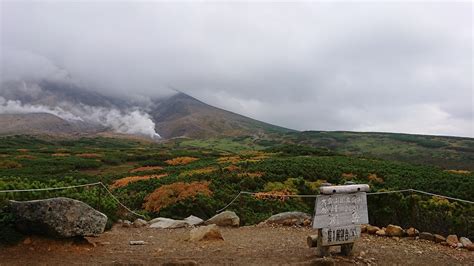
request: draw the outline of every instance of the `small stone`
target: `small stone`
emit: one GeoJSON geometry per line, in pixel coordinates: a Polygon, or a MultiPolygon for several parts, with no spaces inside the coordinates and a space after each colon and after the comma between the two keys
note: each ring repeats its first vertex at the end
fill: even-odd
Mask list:
{"type": "Polygon", "coordinates": [[[361,251],[359,255],[362,257],[363,257],[367,254],[363,251],[361,251]]]}
{"type": "Polygon", "coordinates": [[[192,260],[175,260],[177,261],[172,261],[166,262],[160,265],[164,266],[194,266],[199,264],[196,261],[192,260]]]}
{"type": "Polygon", "coordinates": [[[386,236],[386,234],[385,230],[381,229],[375,232],[377,233],[374,233],[378,236],[386,236]]]}
{"type": "Polygon", "coordinates": [[[137,228],[146,226],[148,223],[148,222],[142,219],[139,218],[137,219],[133,222],[133,226],[137,228]]]}
{"type": "Polygon", "coordinates": [[[415,237],[419,235],[419,231],[416,229],[412,227],[410,227],[410,228],[406,230],[407,236],[410,237],[415,237]]]}
{"type": "Polygon", "coordinates": [[[445,242],[446,240],[446,238],[438,234],[434,234],[433,237],[434,235],[434,242],[438,243],[445,242]]]}
{"type": "Polygon", "coordinates": [[[139,240],[137,241],[129,241],[129,244],[132,245],[145,245],[145,241],[139,240]]]}
{"type": "Polygon", "coordinates": [[[462,237],[458,240],[461,242],[464,247],[473,243],[471,241],[470,239],[465,237],[462,237]]]}
{"type": "Polygon", "coordinates": [[[466,246],[463,247],[470,251],[474,251],[474,244],[470,244],[466,246]]]}
{"type": "Polygon", "coordinates": [[[28,245],[32,243],[32,241],[30,237],[27,237],[23,242],[23,244],[28,245]]]}
{"type": "Polygon", "coordinates": [[[428,232],[422,232],[419,234],[419,238],[422,239],[430,241],[435,241],[435,239],[434,235],[428,232]]]}
{"type": "Polygon", "coordinates": [[[130,221],[126,220],[124,222],[123,220],[122,226],[126,228],[130,228],[132,225],[132,223],[130,221]]]}
{"type": "Polygon", "coordinates": [[[446,241],[449,245],[453,246],[457,246],[457,245],[459,242],[458,237],[455,235],[448,235],[446,239],[446,241]]]}

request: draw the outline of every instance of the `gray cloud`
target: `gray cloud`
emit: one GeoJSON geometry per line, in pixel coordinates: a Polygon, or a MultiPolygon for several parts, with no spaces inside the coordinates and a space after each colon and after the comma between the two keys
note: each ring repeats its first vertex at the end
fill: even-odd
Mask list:
{"type": "Polygon", "coordinates": [[[214,3],[76,2],[64,3],[44,2],[24,3],[2,2],[1,31],[2,79],[17,77],[68,77],[101,90],[105,94],[125,94],[157,96],[169,93],[170,85],[211,104],[269,122],[297,129],[387,131],[468,136],[474,136],[473,120],[472,61],[472,2],[440,3],[327,3],[214,3]]]}

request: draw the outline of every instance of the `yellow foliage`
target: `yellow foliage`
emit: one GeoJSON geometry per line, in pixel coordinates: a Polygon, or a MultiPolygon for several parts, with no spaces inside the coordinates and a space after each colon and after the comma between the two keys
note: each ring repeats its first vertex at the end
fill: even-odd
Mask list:
{"type": "Polygon", "coordinates": [[[239,156],[224,156],[226,157],[222,157],[218,158],[218,163],[223,164],[227,163],[236,164],[240,162],[241,160],[239,156]]]}
{"type": "Polygon", "coordinates": [[[245,173],[240,173],[236,176],[241,177],[247,177],[254,178],[261,177],[265,174],[261,172],[243,172],[245,173]]]}
{"type": "Polygon", "coordinates": [[[471,172],[467,170],[445,170],[445,172],[447,172],[457,174],[470,174],[471,172]]]}
{"type": "Polygon", "coordinates": [[[167,164],[175,166],[178,165],[185,165],[195,161],[199,159],[198,158],[192,157],[179,157],[172,159],[164,161],[167,163],[167,164]]]}
{"type": "Polygon", "coordinates": [[[233,165],[230,165],[224,168],[224,170],[226,170],[230,172],[235,172],[240,170],[240,167],[232,164],[233,165]]]}
{"type": "Polygon", "coordinates": [[[385,181],[380,177],[379,177],[375,174],[369,174],[368,179],[368,180],[373,182],[376,183],[382,183],[385,181]]]}
{"type": "Polygon", "coordinates": [[[71,155],[67,153],[55,153],[50,156],[57,157],[66,157],[71,155]]]}
{"type": "Polygon", "coordinates": [[[130,173],[134,173],[139,172],[147,171],[162,170],[163,168],[164,167],[156,166],[146,166],[137,168],[131,170],[130,173]]]}
{"type": "Polygon", "coordinates": [[[200,194],[208,196],[213,195],[209,188],[210,181],[206,181],[204,182],[194,182],[190,183],[178,182],[168,185],[164,185],[157,189],[146,197],[143,206],[145,210],[150,211],[154,211],[156,212],[163,208],[188,198],[193,198],[200,194]]]}
{"type": "Polygon", "coordinates": [[[257,199],[264,200],[273,199],[283,201],[287,200],[290,197],[288,196],[294,194],[290,191],[286,190],[280,190],[282,191],[263,192],[259,192],[254,194],[254,197],[257,199]]]}
{"type": "Polygon", "coordinates": [[[166,176],[169,174],[162,174],[158,175],[153,175],[135,176],[131,176],[119,179],[115,181],[114,182],[111,186],[112,190],[113,189],[125,186],[131,183],[143,180],[146,180],[155,178],[158,179],[166,176]]]}

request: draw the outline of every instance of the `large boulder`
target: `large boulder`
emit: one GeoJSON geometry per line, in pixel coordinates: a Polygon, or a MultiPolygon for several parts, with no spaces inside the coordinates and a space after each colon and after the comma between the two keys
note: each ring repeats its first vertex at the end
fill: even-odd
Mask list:
{"type": "Polygon", "coordinates": [[[224,240],[224,239],[219,229],[215,224],[211,224],[211,225],[199,227],[195,228],[190,231],[190,236],[189,240],[192,241],[214,240],[224,240]]]}
{"type": "Polygon", "coordinates": [[[386,227],[385,231],[388,236],[397,237],[402,237],[404,235],[404,231],[403,230],[400,226],[390,224],[386,227]]]}
{"type": "Polygon", "coordinates": [[[55,237],[63,238],[79,236],[91,236],[100,234],[104,231],[107,221],[106,215],[94,209],[85,203],[77,200],[62,197],[42,200],[22,201],[10,201],[11,210],[15,218],[15,223],[18,230],[27,234],[35,233],[55,237]]]}
{"type": "Polygon", "coordinates": [[[214,224],[220,226],[239,226],[240,222],[240,218],[234,213],[236,212],[228,211],[224,211],[214,216],[205,222],[206,225],[214,224]]]}
{"type": "Polygon", "coordinates": [[[273,215],[265,221],[265,223],[270,224],[276,224],[288,226],[299,225],[304,225],[309,223],[307,222],[312,220],[310,215],[303,212],[298,212],[294,211],[296,212],[285,212],[273,215]]]}

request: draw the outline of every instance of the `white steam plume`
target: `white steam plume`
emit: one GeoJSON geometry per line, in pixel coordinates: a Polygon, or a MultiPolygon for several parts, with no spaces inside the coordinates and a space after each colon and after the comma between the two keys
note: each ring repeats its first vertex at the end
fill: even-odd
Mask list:
{"type": "Polygon", "coordinates": [[[155,131],[155,123],[151,120],[150,115],[138,109],[132,109],[123,112],[114,108],[97,107],[81,104],[73,105],[69,103],[63,103],[59,106],[52,107],[44,105],[23,104],[17,100],[7,100],[0,96],[0,114],[5,113],[11,114],[18,113],[47,113],[55,115],[65,120],[73,122],[81,121],[100,125],[111,128],[116,132],[120,133],[144,135],[154,139],[162,137],[155,131]]]}

